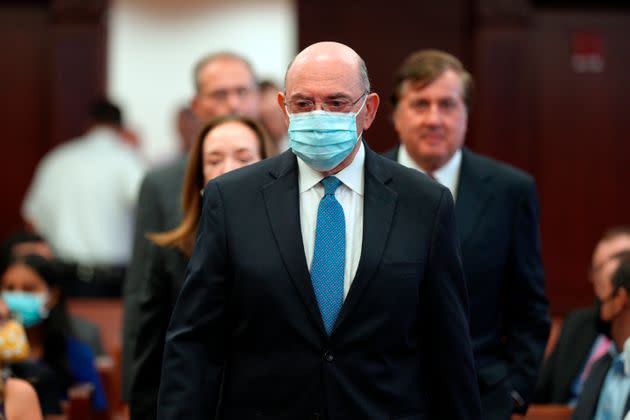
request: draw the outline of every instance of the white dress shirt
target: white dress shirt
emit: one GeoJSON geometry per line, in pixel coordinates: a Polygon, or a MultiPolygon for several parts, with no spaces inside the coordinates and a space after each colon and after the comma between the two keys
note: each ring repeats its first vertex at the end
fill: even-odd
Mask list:
{"type": "MultiPolygon", "coordinates": [[[[364,172],[365,150],[361,143],[359,149],[352,163],[335,175],[342,183],[335,192],[335,197],[342,207],[344,212],[346,235],[346,246],[344,276],[344,300],[347,295],[358,267],[362,246],[364,189],[364,172]]],[[[314,250],[317,215],[320,201],[324,194],[324,189],[320,182],[325,176],[311,168],[302,160],[298,157],[298,168],[300,213],[301,229],[305,254],[309,271],[312,263],[314,250]]]]}
{"type": "Polygon", "coordinates": [[[58,258],[88,265],[123,265],[127,263],[131,252],[133,218],[138,191],[144,172],[144,166],[133,150],[123,142],[111,128],[99,127],[91,130],[86,135],[58,146],[43,158],[37,169],[22,206],[22,215],[48,240],[58,258]]]}
{"type": "MultiPolygon", "coordinates": [[[[436,181],[448,188],[452,195],[454,200],[456,200],[457,190],[461,166],[462,154],[461,149],[458,149],[450,160],[444,165],[431,174],[436,180],[436,181]]],[[[398,151],[397,162],[407,167],[418,170],[426,174],[426,171],[417,164],[409,154],[404,145],[401,144],[398,151]]]]}

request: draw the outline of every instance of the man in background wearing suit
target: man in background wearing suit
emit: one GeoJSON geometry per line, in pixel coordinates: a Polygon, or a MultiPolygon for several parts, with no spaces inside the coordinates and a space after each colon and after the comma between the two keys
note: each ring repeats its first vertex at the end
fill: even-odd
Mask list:
{"type": "Polygon", "coordinates": [[[285,90],[277,99],[289,122],[290,151],[211,180],[205,188],[203,211],[196,245],[167,334],[158,409],[159,420],[211,418],[218,411],[221,419],[480,419],[480,405],[469,334],[467,296],[459,253],[452,199],[447,189],[372,152],[361,139],[375,118],[380,98],[371,91],[365,63],[353,50],[341,43],[321,42],[304,49],[292,62],[286,74],[285,90]]]}
{"type": "Polygon", "coordinates": [[[578,399],[573,418],[577,420],[623,419],[630,411],[630,367],[624,366],[630,362],[630,306],[630,253],[617,258],[618,267],[612,276],[608,276],[607,280],[609,292],[602,300],[598,316],[599,320],[599,332],[603,333],[613,342],[607,352],[597,361],[593,365],[584,385],[583,390],[578,399]]]}
{"type": "Polygon", "coordinates": [[[619,226],[608,230],[599,241],[593,253],[590,274],[590,280],[598,303],[586,308],[581,308],[568,314],[563,322],[558,341],[549,357],[545,360],[537,383],[533,401],[537,403],[547,403],[575,405],[594,362],[607,352],[612,343],[609,338],[597,331],[600,303],[611,294],[611,276],[619,264],[619,257],[630,252],[630,226],[619,226]]]}
{"type": "MultiPolygon", "coordinates": [[[[139,297],[143,286],[140,279],[145,278],[141,271],[146,269],[150,244],[145,235],[150,232],[161,232],[175,228],[181,221],[181,202],[182,186],[187,160],[186,156],[175,162],[148,173],[141,186],[137,208],[137,216],[132,258],[128,270],[124,288],[123,371],[123,396],[126,401],[129,397],[130,380],[134,375],[132,357],[137,335],[136,320],[138,319],[139,297]]],[[[245,115],[254,118],[258,117],[258,87],[253,70],[249,62],[242,57],[230,52],[220,52],[203,57],[194,68],[195,95],[191,102],[191,107],[199,122],[206,123],[215,117],[231,114],[245,115]]]]}
{"type": "Polygon", "coordinates": [[[471,332],[481,394],[483,419],[509,420],[512,411],[524,412],[531,397],[543,354],[549,330],[548,303],[544,293],[544,277],[541,259],[538,227],[539,211],[534,181],[529,175],[505,164],[478,155],[463,147],[471,98],[472,79],[455,57],[440,51],[424,50],[410,55],[397,71],[392,99],[394,107],[393,121],[402,144],[385,155],[404,165],[422,172],[449,188],[456,202],[455,211],[462,250],[463,264],[470,297],[471,332]]]}

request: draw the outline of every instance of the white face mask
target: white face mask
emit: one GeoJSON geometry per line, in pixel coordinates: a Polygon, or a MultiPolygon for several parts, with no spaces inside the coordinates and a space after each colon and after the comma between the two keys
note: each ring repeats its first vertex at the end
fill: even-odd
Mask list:
{"type": "Polygon", "coordinates": [[[319,110],[295,114],[289,114],[289,126],[288,130],[289,146],[295,155],[301,158],[308,166],[317,171],[328,171],[339,165],[352,151],[361,135],[356,132],[356,118],[365,105],[367,100],[366,95],[361,106],[357,112],[342,113],[319,110]]]}

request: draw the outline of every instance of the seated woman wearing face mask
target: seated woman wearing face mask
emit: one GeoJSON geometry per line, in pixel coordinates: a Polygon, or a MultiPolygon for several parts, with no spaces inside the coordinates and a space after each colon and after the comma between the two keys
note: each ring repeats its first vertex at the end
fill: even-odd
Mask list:
{"type": "Polygon", "coordinates": [[[107,405],[103,388],[95,366],[93,353],[87,345],[79,341],[71,334],[63,297],[56,273],[49,261],[39,255],[28,255],[11,258],[0,280],[2,299],[13,316],[22,323],[25,329],[30,349],[27,360],[10,366],[15,375],[25,378],[37,377],[36,386],[44,414],[61,414],[60,398],[65,398],[65,393],[70,386],[77,383],[91,383],[94,389],[92,403],[94,409],[98,411],[105,409],[107,405]]]}
{"type": "Polygon", "coordinates": [[[36,392],[30,384],[24,380],[7,377],[4,366],[9,363],[24,359],[28,354],[28,345],[23,327],[18,323],[10,318],[8,308],[0,299],[0,368],[1,372],[0,377],[0,420],[42,420],[42,415],[36,392]]]}

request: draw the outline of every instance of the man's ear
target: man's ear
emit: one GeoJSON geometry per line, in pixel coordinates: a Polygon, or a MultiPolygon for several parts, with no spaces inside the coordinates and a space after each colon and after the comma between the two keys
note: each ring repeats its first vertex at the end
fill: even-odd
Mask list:
{"type": "Polygon", "coordinates": [[[380,99],[377,93],[371,93],[367,95],[365,107],[365,114],[363,128],[364,131],[370,127],[374,120],[380,103],[380,99]]]}
{"type": "Polygon", "coordinates": [[[289,118],[285,105],[285,97],[284,93],[280,92],[278,92],[277,96],[277,100],[278,104],[282,111],[285,117],[285,122],[288,127],[289,122],[289,118]]]}

